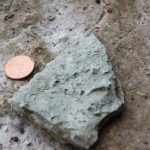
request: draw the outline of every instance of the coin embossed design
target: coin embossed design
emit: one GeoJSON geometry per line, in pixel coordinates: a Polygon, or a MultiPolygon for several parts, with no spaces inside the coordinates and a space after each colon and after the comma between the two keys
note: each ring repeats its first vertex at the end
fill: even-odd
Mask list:
{"type": "Polygon", "coordinates": [[[21,79],[26,77],[31,74],[34,68],[34,63],[30,57],[23,55],[18,55],[20,56],[16,56],[7,61],[6,65],[5,66],[5,72],[8,77],[14,79],[21,79]]]}

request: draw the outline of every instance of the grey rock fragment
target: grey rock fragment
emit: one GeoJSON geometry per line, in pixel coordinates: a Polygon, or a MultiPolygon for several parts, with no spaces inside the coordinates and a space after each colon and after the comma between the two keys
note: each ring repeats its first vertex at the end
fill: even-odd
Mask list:
{"type": "Polygon", "coordinates": [[[96,142],[98,138],[98,128],[102,126],[104,122],[119,112],[124,102],[123,93],[119,82],[116,78],[112,70],[112,68],[108,60],[105,48],[98,40],[93,34],[89,34],[71,46],[64,50],[53,62],[49,63],[46,67],[42,72],[37,74],[28,84],[20,88],[18,92],[14,95],[12,103],[12,108],[17,112],[23,116],[28,120],[38,125],[49,133],[51,137],[65,143],[70,143],[76,146],[84,148],[88,148],[96,142]]]}

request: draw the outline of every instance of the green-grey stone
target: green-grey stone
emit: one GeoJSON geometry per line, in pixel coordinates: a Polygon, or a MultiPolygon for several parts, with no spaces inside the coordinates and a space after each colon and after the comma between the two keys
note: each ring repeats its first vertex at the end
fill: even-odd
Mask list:
{"type": "Polygon", "coordinates": [[[112,70],[112,67],[108,61],[108,59],[104,45],[92,34],[89,34],[82,38],[72,45],[64,50],[54,61],[50,62],[42,72],[37,74],[28,84],[20,88],[18,92],[14,95],[12,103],[12,108],[17,112],[23,116],[30,121],[36,124],[40,127],[48,132],[51,137],[61,142],[70,143],[76,146],[84,148],[88,148],[96,142],[98,138],[98,128],[102,126],[104,122],[113,116],[118,113],[124,102],[123,93],[119,82],[116,78],[112,70]]]}

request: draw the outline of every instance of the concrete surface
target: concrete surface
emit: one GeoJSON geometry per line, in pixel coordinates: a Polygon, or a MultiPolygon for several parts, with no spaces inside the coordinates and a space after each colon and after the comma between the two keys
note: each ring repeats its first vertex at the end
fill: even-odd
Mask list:
{"type": "MultiPolygon", "coordinates": [[[[64,0],[60,3],[59,1],[53,0],[54,7],[58,6],[58,12],[56,9],[56,18],[60,16],[74,15],[78,12],[80,14],[75,17],[70,16],[71,19],[76,19],[76,22],[81,19],[80,24],[74,25],[75,28],[79,27],[78,29],[74,30],[65,27],[67,19],[59,19],[47,22],[48,26],[53,23],[57,26],[57,22],[62,23],[61,28],[57,27],[57,30],[53,31],[58,33],[53,37],[50,31],[49,38],[54,40],[54,48],[48,49],[52,42],[40,42],[42,40],[36,38],[39,37],[44,38],[43,33],[40,34],[39,26],[34,27],[38,22],[43,23],[40,19],[42,14],[46,21],[47,16],[51,20],[44,12],[40,13],[42,6],[48,6],[45,0],[45,5],[36,1],[36,6],[34,1],[12,0],[0,0],[0,39],[1,43],[0,50],[0,62],[5,62],[10,57],[19,53],[26,53],[38,60],[42,60],[37,65],[37,72],[42,69],[49,60],[53,57],[52,53],[58,49],[58,52],[62,50],[67,45],[65,39],[57,40],[62,37],[60,33],[62,30],[66,33],[73,34],[72,39],[77,38],[86,30],[90,30],[95,28],[98,37],[106,47],[109,58],[113,65],[114,71],[122,82],[125,95],[125,106],[124,113],[115,119],[112,120],[102,131],[98,142],[90,150],[150,150],[150,119],[149,115],[150,111],[150,96],[149,92],[150,86],[150,80],[149,76],[150,70],[149,64],[150,56],[149,52],[150,46],[150,0],[104,0],[99,5],[93,0],[74,1],[64,0]],[[32,30],[31,39],[33,47],[29,48],[23,48],[25,51],[21,51],[20,44],[18,50],[11,45],[7,47],[8,51],[4,51],[6,46],[16,38],[25,28],[28,31],[32,30]],[[48,55],[47,51],[51,51],[51,55],[48,55]],[[66,4],[67,4],[72,7],[66,8],[66,4]],[[59,44],[61,41],[66,44],[62,47],[63,43],[59,44]],[[15,15],[10,14],[13,10],[15,15]],[[55,44],[60,45],[55,48],[55,44]],[[35,38],[34,34],[38,35],[35,38]],[[33,28],[27,28],[31,26],[33,28]],[[46,45],[50,43],[49,46],[46,45]]],[[[70,146],[63,145],[51,140],[47,136],[28,124],[28,125],[12,114],[9,104],[9,100],[21,84],[23,84],[29,80],[21,81],[12,81],[6,78],[3,73],[2,64],[1,67],[1,93],[0,119],[1,121],[0,138],[1,146],[5,150],[20,150],[20,148],[24,150],[28,149],[37,150],[52,150],[75,150],[77,149],[70,146]],[[12,136],[18,136],[19,142],[10,141],[12,136]],[[25,128],[25,134],[20,133],[20,127],[25,128]]],[[[25,40],[27,44],[21,44],[21,45],[28,46],[29,41],[25,40]]],[[[53,14],[49,13],[53,17],[53,14]]]]}

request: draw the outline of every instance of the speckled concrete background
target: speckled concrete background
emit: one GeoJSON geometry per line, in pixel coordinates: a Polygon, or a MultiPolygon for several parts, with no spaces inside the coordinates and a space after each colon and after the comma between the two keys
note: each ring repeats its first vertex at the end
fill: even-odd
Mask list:
{"type": "Polygon", "coordinates": [[[41,71],[47,62],[51,60],[68,45],[74,40],[78,38],[88,31],[94,29],[97,36],[103,43],[106,47],[110,60],[113,64],[114,70],[121,81],[124,89],[125,97],[125,108],[123,113],[108,123],[102,131],[99,140],[90,150],[150,150],[150,119],[149,115],[150,111],[150,96],[149,92],[150,86],[150,51],[150,0],[103,0],[99,5],[93,0],[61,0],[63,1],[53,0],[49,1],[45,0],[38,1],[38,0],[29,1],[25,0],[1,0],[0,3],[0,65],[0,118],[0,149],[9,150],[73,150],[77,149],[70,146],[60,144],[48,138],[48,135],[46,135],[34,127],[26,123],[11,112],[10,105],[10,100],[15,91],[22,85],[29,81],[34,75],[23,81],[13,81],[7,78],[6,77],[3,72],[3,67],[7,59],[18,54],[26,54],[32,57],[36,63],[36,68],[34,73],[41,71]]]}
{"type": "Polygon", "coordinates": [[[85,0],[82,1],[78,0],[77,1],[71,0],[64,0],[60,2],[59,0],[44,0],[40,1],[34,0],[0,0],[0,43],[1,41],[0,50],[0,115],[0,149],[9,150],[24,150],[28,149],[37,150],[47,150],[61,149],[62,146],[58,143],[50,139],[41,132],[36,130],[35,127],[28,125],[22,120],[13,114],[10,107],[11,98],[18,89],[21,86],[25,84],[32,78],[35,73],[40,71],[44,68],[46,64],[56,56],[66,47],[75,40],[82,36],[86,32],[91,30],[99,20],[102,10],[101,5],[95,3],[95,1],[85,0]],[[8,79],[5,75],[3,70],[5,63],[9,58],[18,54],[22,54],[29,55],[35,61],[36,65],[33,75],[26,79],[21,81],[15,81],[8,79]]]}

